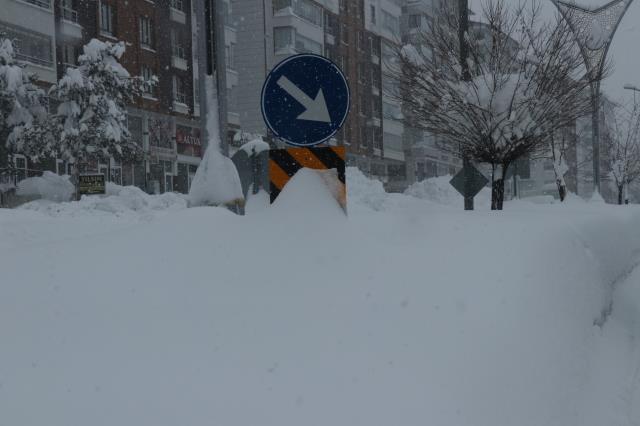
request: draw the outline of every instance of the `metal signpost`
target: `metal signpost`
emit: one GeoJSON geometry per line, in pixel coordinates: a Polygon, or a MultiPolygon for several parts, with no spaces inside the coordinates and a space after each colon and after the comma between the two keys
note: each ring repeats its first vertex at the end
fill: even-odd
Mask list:
{"type": "Polygon", "coordinates": [[[346,78],[338,66],[325,57],[312,54],[299,54],[286,59],[277,65],[267,77],[262,90],[262,111],[265,123],[275,136],[286,143],[298,147],[269,151],[270,198],[273,203],[289,180],[302,168],[309,168],[319,170],[333,169],[337,171],[335,184],[331,185],[336,199],[346,213],[346,181],[345,177],[346,153],[344,147],[314,147],[335,135],[345,122],[349,111],[350,101],[350,92],[346,78]]]}
{"type": "Polygon", "coordinates": [[[310,147],[328,140],[341,128],[349,112],[350,96],[347,80],[339,67],[326,58],[312,54],[299,54],[286,59],[276,66],[268,76],[264,84],[262,94],[262,111],[265,122],[275,136],[288,144],[303,147],[310,147]]]}

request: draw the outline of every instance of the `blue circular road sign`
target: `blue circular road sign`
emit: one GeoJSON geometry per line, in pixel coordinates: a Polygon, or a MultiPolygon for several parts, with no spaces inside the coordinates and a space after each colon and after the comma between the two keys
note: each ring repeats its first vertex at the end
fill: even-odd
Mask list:
{"type": "Polygon", "coordinates": [[[350,98],[349,88],[345,77],[337,65],[322,56],[311,54],[301,54],[287,58],[276,66],[268,76],[262,89],[262,111],[265,122],[271,131],[279,138],[292,145],[306,147],[316,145],[331,138],[341,128],[349,112],[350,98]]]}

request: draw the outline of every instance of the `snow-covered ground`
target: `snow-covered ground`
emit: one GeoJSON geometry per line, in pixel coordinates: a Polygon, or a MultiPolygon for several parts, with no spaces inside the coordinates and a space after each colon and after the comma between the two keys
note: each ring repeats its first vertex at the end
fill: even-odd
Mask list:
{"type": "Polygon", "coordinates": [[[350,169],[348,219],[315,173],[304,170],[296,175],[273,207],[264,208],[268,198],[262,193],[249,202],[250,214],[242,218],[220,208],[187,208],[183,198],[176,196],[149,197],[126,188],[109,197],[72,203],[37,202],[16,210],[0,210],[0,425],[219,425],[224,426],[363,425],[539,426],[640,425],[640,271],[634,269],[640,259],[640,208],[585,203],[574,199],[566,205],[543,205],[522,201],[508,203],[506,212],[463,211],[435,189],[415,189],[414,195],[384,194],[379,184],[350,169]]]}

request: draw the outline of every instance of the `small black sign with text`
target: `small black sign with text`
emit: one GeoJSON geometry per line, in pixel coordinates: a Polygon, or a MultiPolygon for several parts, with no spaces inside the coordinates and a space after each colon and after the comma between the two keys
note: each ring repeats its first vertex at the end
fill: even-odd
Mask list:
{"type": "Polygon", "coordinates": [[[78,195],[87,195],[106,194],[106,187],[105,178],[104,174],[94,174],[90,175],[80,175],[78,178],[78,195]]]}

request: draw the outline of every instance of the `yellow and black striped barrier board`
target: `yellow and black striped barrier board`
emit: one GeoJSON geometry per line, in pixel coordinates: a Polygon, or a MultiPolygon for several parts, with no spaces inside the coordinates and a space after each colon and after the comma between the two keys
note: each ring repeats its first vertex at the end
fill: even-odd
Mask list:
{"type": "Polygon", "coordinates": [[[335,188],[334,195],[345,212],[347,208],[346,201],[346,187],[345,164],[346,152],[345,147],[318,147],[316,148],[293,148],[270,150],[269,157],[270,197],[272,203],[276,200],[278,196],[290,179],[302,168],[308,168],[318,170],[322,170],[337,169],[337,188],[335,188]]]}

